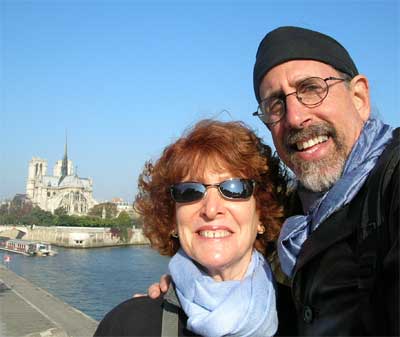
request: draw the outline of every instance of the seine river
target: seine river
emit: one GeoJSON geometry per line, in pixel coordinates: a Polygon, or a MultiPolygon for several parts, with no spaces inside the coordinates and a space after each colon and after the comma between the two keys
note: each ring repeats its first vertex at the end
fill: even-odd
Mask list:
{"type": "MultiPolygon", "coordinates": [[[[97,320],[101,320],[105,314],[117,304],[129,298],[135,293],[141,293],[146,292],[148,285],[159,280],[160,275],[166,272],[169,258],[161,256],[155,251],[145,246],[130,246],[124,247],[84,249],[69,249],[55,247],[59,254],[49,257],[30,257],[12,253],[7,254],[11,256],[10,269],[21,276],[97,320]]],[[[0,257],[2,262],[5,251],[0,251],[0,257]]]]}

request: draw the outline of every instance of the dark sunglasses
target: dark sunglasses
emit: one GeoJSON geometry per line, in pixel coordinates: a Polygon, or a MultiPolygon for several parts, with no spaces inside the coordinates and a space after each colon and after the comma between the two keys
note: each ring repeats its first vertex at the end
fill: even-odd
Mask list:
{"type": "Polygon", "coordinates": [[[244,200],[250,198],[254,192],[255,181],[251,179],[242,179],[235,178],[226,180],[217,184],[205,184],[198,182],[183,182],[172,185],[170,188],[171,195],[173,200],[178,203],[188,203],[200,200],[205,196],[209,187],[216,187],[223,198],[231,200],[244,200]]]}

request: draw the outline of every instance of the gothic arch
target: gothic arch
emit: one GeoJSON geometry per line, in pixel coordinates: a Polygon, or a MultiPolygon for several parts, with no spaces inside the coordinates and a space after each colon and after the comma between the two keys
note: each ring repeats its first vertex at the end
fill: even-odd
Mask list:
{"type": "Polygon", "coordinates": [[[63,195],[60,201],[58,208],[61,207],[65,209],[68,214],[86,214],[88,210],[89,204],[88,206],[88,201],[84,194],[82,192],[78,191],[69,191],[63,195]]]}

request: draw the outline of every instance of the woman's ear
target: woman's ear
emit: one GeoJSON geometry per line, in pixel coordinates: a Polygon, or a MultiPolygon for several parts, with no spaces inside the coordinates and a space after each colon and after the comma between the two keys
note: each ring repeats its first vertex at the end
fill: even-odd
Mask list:
{"type": "Polygon", "coordinates": [[[351,80],[350,85],[351,92],[354,105],[359,114],[361,119],[365,122],[370,116],[370,101],[369,88],[368,79],[363,75],[357,75],[351,80]]]}
{"type": "Polygon", "coordinates": [[[178,230],[176,229],[174,229],[170,232],[170,236],[177,239],[178,238],[179,238],[178,230]]]}

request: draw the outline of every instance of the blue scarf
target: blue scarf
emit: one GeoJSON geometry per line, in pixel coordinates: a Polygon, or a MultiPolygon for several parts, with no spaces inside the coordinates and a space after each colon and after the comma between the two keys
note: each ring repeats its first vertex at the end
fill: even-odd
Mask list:
{"type": "MultiPolygon", "coordinates": [[[[300,215],[289,217],[284,223],[278,241],[278,253],[282,269],[291,278],[302,245],[306,240],[312,231],[318,228],[319,225],[337,210],[349,203],[355,196],[361,188],[369,173],[374,167],[379,157],[389,142],[392,138],[393,128],[375,119],[370,119],[365,124],[360,135],[351,152],[346,162],[342,176],[328,191],[319,196],[317,194],[317,200],[313,203],[313,207],[304,215],[300,215]]],[[[301,196],[304,205],[305,195],[301,196]]]]}
{"type": "Polygon", "coordinates": [[[251,261],[245,276],[242,280],[216,282],[193,262],[181,248],[170,261],[169,270],[176,287],[176,292],[184,311],[188,317],[187,328],[197,334],[208,337],[227,336],[235,336],[240,337],[251,336],[258,337],[272,336],[276,333],[278,323],[275,299],[275,290],[271,270],[261,254],[254,250],[251,261]]]}

